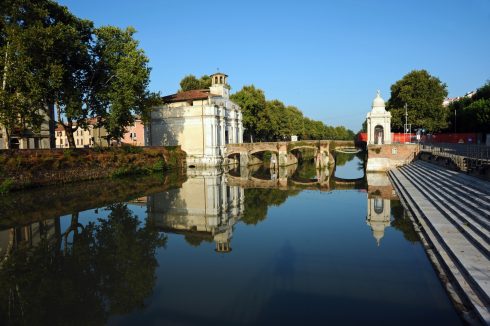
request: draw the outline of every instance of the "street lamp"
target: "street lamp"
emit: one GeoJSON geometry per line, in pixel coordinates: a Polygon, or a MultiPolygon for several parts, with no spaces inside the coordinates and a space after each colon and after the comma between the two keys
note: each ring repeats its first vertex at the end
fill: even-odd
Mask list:
{"type": "Polygon", "coordinates": [[[456,134],[457,130],[457,112],[455,108],[454,111],[454,122],[455,122],[454,127],[454,131],[456,134]]]}

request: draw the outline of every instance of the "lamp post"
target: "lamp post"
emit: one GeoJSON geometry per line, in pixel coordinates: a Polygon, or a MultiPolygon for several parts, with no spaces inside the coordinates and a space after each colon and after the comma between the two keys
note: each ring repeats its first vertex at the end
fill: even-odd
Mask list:
{"type": "Polygon", "coordinates": [[[457,112],[455,108],[454,110],[454,131],[456,134],[457,130],[457,112]]]}

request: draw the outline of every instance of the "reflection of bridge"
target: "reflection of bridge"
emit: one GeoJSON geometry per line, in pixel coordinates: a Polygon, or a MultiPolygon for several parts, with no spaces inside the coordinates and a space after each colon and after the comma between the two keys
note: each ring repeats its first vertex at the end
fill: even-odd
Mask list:
{"type": "Polygon", "coordinates": [[[231,144],[226,145],[226,155],[230,163],[238,163],[242,166],[248,166],[263,163],[257,154],[265,152],[271,152],[277,156],[277,166],[286,166],[298,163],[298,158],[294,155],[294,151],[305,148],[313,149],[315,152],[315,157],[316,167],[325,168],[330,165],[334,164],[334,160],[330,152],[331,148],[341,147],[342,148],[353,148],[355,142],[351,141],[321,140],[303,140],[305,141],[285,142],[265,142],[253,143],[231,144]]]}
{"type": "Polygon", "coordinates": [[[362,151],[361,149],[355,147],[345,146],[339,146],[341,147],[336,147],[335,150],[337,152],[349,154],[356,154],[362,151]]]}
{"type": "Polygon", "coordinates": [[[346,189],[366,189],[366,181],[364,176],[360,178],[350,179],[339,178],[334,175],[335,168],[325,169],[316,169],[316,173],[315,177],[310,179],[306,178],[301,178],[296,175],[298,165],[294,164],[286,167],[279,167],[277,170],[271,169],[271,176],[263,177],[258,176],[257,172],[259,168],[258,166],[240,167],[239,173],[226,173],[227,184],[231,186],[239,186],[243,188],[255,188],[278,189],[285,190],[295,188],[321,190],[346,189]]]}

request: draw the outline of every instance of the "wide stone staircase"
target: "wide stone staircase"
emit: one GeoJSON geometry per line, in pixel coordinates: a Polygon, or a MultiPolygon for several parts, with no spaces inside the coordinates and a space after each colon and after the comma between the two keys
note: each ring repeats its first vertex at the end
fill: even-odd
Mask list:
{"type": "Polygon", "coordinates": [[[436,260],[435,264],[443,269],[442,274],[447,275],[450,282],[449,288],[454,288],[453,298],[456,302],[460,301],[466,307],[474,310],[482,323],[490,324],[490,183],[466,175],[458,172],[447,170],[419,160],[398,169],[394,169],[389,172],[390,177],[399,195],[418,225],[429,251],[433,253],[436,260]]]}

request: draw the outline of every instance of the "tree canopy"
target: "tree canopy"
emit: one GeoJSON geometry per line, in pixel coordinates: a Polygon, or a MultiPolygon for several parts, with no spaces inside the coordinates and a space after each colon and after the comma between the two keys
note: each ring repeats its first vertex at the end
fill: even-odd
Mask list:
{"type": "Polygon", "coordinates": [[[454,120],[455,116],[451,116],[450,123],[450,130],[460,132],[475,132],[490,133],[490,81],[487,81],[487,83],[478,89],[472,97],[464,97],[452,103],[449,107],[450,113],[456,110],[456,121],[454,120]]]}
{"type": "Polygon", "coordinates": [[[185,91],[210,88],[211,84],[211,77],[207,75],[203,75],[198,79],[193,75],[191,74],[186,76],[182,79],[180,83],[180,87],[181,87],[179,91],[185,91]]]}
{"type": "Polygon", "coordinates": [[[2,86],[0,92],[0,123],[7,130],[7,139],[13,131],[20,129],[39,129],[44,117],[48,116],[54,121],[54,106],[57,112],[57,122],[65,129],[70,147],[75,147],[73,132],[80,128],[85,128],[89,117],[100,117],[99,121],[106,127],[110,136],[117,139],[121,137],[125,128],[132,123],[134,114],[147,116],[150,107],[156,103],[157,95],[148,91],[150,69],[147,58],[134,39],[135,30],[131,28],[124,29],[108,26],[95,29],[91,21],[78,18],[66,8],[51,0],[28,1],[18,0],[7,0],[0,7],[0,45],[2,86]]]}
{"type": "Polygon", "coordinates": [[[278,100],[266,100],[264,92],[253,85],[245,86],[239,91],[231,95],[231,99],[241,107],[242,111],[244,128],[244,140],[265,141],[289,140],[291,135],[298,135],[302,139],[351,139],[355,136],[352,131],[341,126],[337,127],[327,126],[323,122],[312,120],[304,116],[299,108],[292,106],[288,106],[278,100]]]}
{"type": "Polygon", "coordinates": [[[412,130],[419,128],[423,128],[430,132],[437,132],[447,127],[448,110],[443,107],[443,102],[448,93],[446,84],[442,83],[437,77],[432,76],[425,70],[413,70],[391,86],[391,96],[387,104],[387,110],[391,112],[392,116],[392,131],[403,131],[403,126],[405,122],[405,105],[407,106],[408,118],[408,123],[412,125],[412,130]]]}

